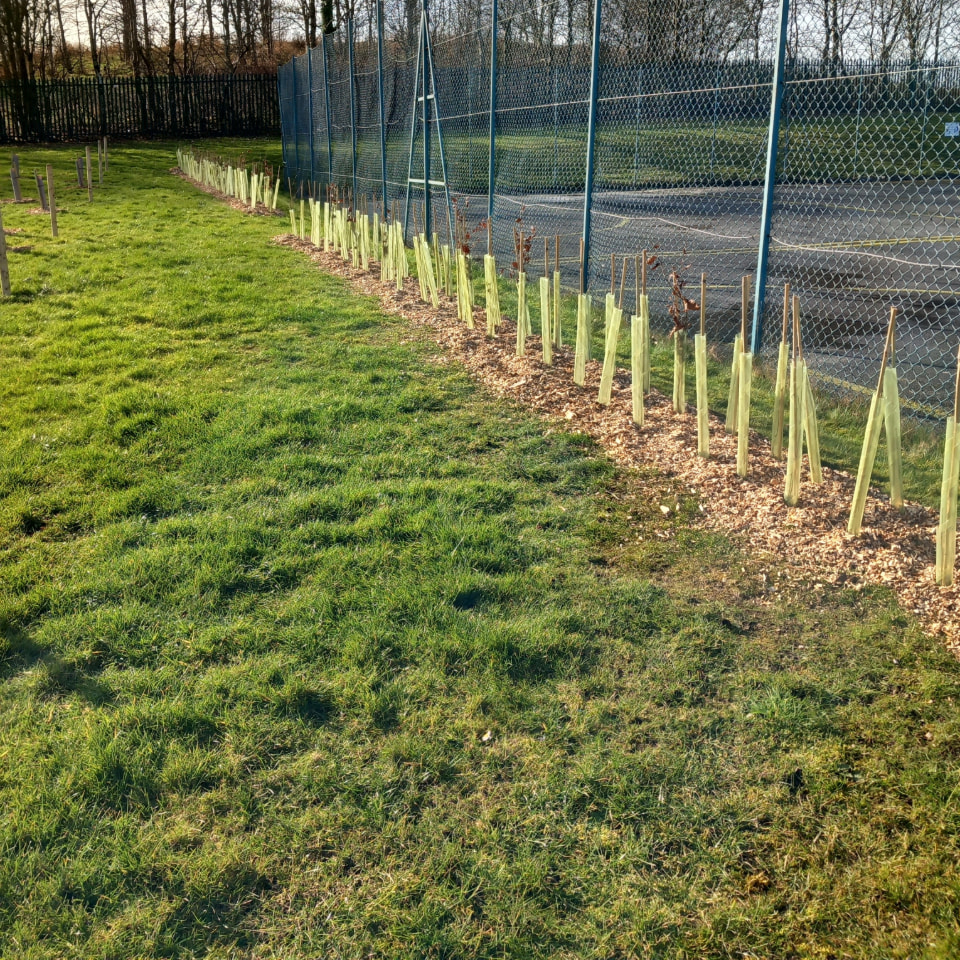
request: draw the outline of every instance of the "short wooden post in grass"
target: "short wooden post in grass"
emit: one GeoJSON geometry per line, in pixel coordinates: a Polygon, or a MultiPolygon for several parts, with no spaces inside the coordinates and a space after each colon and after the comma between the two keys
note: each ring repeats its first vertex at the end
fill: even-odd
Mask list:
{"type": "Polygon", "coordinates": [[[731,373],[725,429],[727,433],[732,434],[737,431],[739,408],[739,393],[741,362],[741,356],[746,347],[747,303],[749,276],[743,276],[741,284],[741,321],[740,330],[735,339],[731,367],[731,373]]]}
{"type": "Polygon", "coordinates": [[[291,228],[291,233],[296,239],[298,231],[297,232],[296,215],[294,210],[292,207],[289,209],[289,213],[291,228]]]}
{"type": "Polygon", "coordinates": [[[57,214],[55,193],[53,171],[52,165],[48,164],[46,167],[46,175],[49,199],[52,236],[58,238],[58,231],[57,214]]]}
{"type": "Polygon", "coordinates": [[[82,189],[85,185],[83,171],[83,158],[76,158],[75,163],[77,178],[77,186],[82,189]]]}
{"type": "Polygon", "coordinates": [[[11,294],[6,241],[3,228],[2,211],[0,209],[0,295],[8,298],[11,294]]]}
{"type": "Polygon", "coordinates": [[[92,162],[90,145],[85,147],[85,156],[86,162],[85,166],[86,170],[86,176],[88,195],[88,201],[93,202],[92,162]]]}
{"type": "Polygon", "coordinates": [[[951,416],[947,418],[946,429],[940,519],[937,531],[935,576],[937,585],[948,587],[953,584],[955,572],[957,533],[957,503],[960,486],[960,394],[960,349],[958,349],[954,408],[951,416]]]}
{"type": "Polygon", "coordinates": [[[782,335],[779,350],[775,387],[773,419],[771,442],[771,453],[777,459],[782,459],[783,453],[783,436],[788,386],[789,347],[787,339],[789,326],[790,306],[790,284],[786,283],[784,289],[782,335]]]}
{"type": "Polygon", "coordinates": [[[883,423],[883,399],[887,365],[889,360],[892,336],[896,313],[896,308],[892,308],[881,364],[877,387],[872,398],[858,471],[851,511],[847,529],[849,534],[856,536],[861,532],[863,517],[878,446],[880,433],[883,423]]]}
{"type": "Polygon", "coordinates": [[[13,192],[13,198],[16,203],[22,203],[23,201],[20,183],[20,177],[19,158],[17,154],[13,154],[11,168],[11,181],[13,192]]]}
{"type": "Polygon", "coordinates": [[[108,139],[105,135],[103,138],[103,152],[104,170],[108,172],[109,168],[108,141],[108,139]]]}
{"type": "Polygon", "coordinates": [[[577,321],[573,378],[576,385],[583,386],[585,382],[585,367],[590,354],[591,298],[585,293],[584,259],[584,241],[581,237],[580,246],[580,290],[577,303],[577,321]]]}
{"type": "Polygon", "coordinates": [[[700,289],[700,331],[695,336],[695,362],[697,405],[698,443],[698,455],[709,458],[710,452],[708,376],[707,359],[707,345],[705,311],[706,307],[706,275],[702,273],[700,289]]]}
{"type": "Polygon", "coordinates": [[[42,178],[39,173],[35,169],[34,174],[36,187],[42,210],[47,213],[49,209],[46,190],[42,178]]]}

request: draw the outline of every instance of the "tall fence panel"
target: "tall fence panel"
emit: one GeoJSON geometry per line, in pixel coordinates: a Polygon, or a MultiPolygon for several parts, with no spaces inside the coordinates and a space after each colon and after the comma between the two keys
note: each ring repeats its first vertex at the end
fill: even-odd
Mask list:
{"type": "Polygon", "coordinates": [[[700,33],[659,17],[633,22],[647,7],[609,1],[602,9],[596,110],[591,103],[592,5],[481,1],[444,7],[444,25],[430,29],[436,99],[430,103],[430,169],[424,177],[419,4],[404,4],[405,16],[381,28],[376,17],[354,33],[352,78],[348,30],[338,30],[313,52],[313,110],[301,108],[299,57],[279,71],[285,157],[292,177],[349,191],[356,162],[358,195],[382,201],[385,156],[388,206],[410,199],[415,215],[424,199],[423,179],[433,180],[434,228],[447,237],[443,179],[468,230],[473,255],[485,253],[488,195],[492,202],[491,234],[499,262],[509,269],[518,218],[535,231],[534,270],[543,261],[542,237],[560,245],[563,281],[568,290],[579,287],[580,242],[589,231],[590,265],[586,285],[598,296],[609,286],[612,256],[619,276],[644,248],[659,258],[650,285],[655,324],[669,330],[666,308],[672,270],[693,286],[707,274],[709,331],[713,341],[731,341],[739,325],[741,277],[766,271],[765,284],[753,290],[755,339],[765,355],[776,350],[784,283],[801,298],[806,354],[822,386],[857,391],[873,384],[890,306],[900,312],[897,356],[905,405],[920,415],[943,416],[950,393],[960,313],[960,35],[947,4],[926,33],[887,23],[883,36],[869,6],[851,6],[841,24],[815,5],[755,8],[732,35],[725,25],[735,7],[704,8],[700,33]],[[590,207],[585,210],[590,119],[595,132],[590,207]],[[782,99],[775,98],[774,63],[782,36],[782,99]],[[305,165],[302,141],[314,159],[305,165]]]}
{"type": "MultiPolygon", "coordinates": [[[[46,142],[88,140],[102,136],[119,137],[199,137],[276,134],[281,128],[275,75],[212,75],[208,76],[117,78],[88,78],[0,82],[0,142],[46,142]]],[[[303,117],[303,136],[308,138],[310,126],[303,117]]]]}

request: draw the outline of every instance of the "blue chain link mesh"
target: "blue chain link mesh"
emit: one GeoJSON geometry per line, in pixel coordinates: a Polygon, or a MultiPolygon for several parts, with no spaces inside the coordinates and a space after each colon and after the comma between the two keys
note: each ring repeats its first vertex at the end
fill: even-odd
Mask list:
{"type": "MultiPolygon", "coordinates": [[[[693,287],[705,272],[709,286],[707,318],[711,340],[730,342],[739,324],[741,277],[757,273],[765,190],[768,186],[771,217],[761,343],[764,354],[777,349],[784,284],[801,298],[806,355],[821,385],[860,391],[874,383],[890,306],[899,308],[897,359],[905,405],[916,413],[942,416],[950,402],[960,317],[960,65],[960,29],[948,19],[920,37],[903,22],[886,27],[874,6],[849,4],[839,33],[833,5],[798,4],[789,19],[777,167],[768,181],[766,165],[778,13],[762,4],[737,38],[703,29],[695,49],[686,50],[682,31],[647,34],[623,18],[624,5],[605,0],[597,108],[588,286],[598,297],[609,287],[612,256],[619,276],[628,257],[632,296],[634,257],[646,248],[661,261],[649,278],[653,319],[665,331],[668,272],[677,269],[693,287]]],[[[531,272],[542,270],[544,237],[549,239],[551,267],[559,236],[564,286],[579,287],[579,247],[583,229],[590,99],[592,2],[499,0],[493,245],[502,266],[512,262],[515,221],[535,230],[531,272]]],[[[355,132],[357,198],[383,202],[380,99],[375,16],[355,28],[353,55],[354,110],[351,116],[348,30],[341,27],[320,46],[279,70],[285,168],[294,182],[352,189],[355,132]]],[[[436,100],[430,102],[431,181],[447,183],[456,208],[465,216],[473,256],[485,253],[488,192],[492,0],[466,0],[443,11],[443,27],[431,29],[436,100]]],[[[422,80],[418,69],[419,13],[391,3],[386,8],[382,73],[388,205],[421,219],[424,199],[422,80]]],[[[449,232],[443,187],[433,185],[434,228],[445,243],[449,232]]]]}

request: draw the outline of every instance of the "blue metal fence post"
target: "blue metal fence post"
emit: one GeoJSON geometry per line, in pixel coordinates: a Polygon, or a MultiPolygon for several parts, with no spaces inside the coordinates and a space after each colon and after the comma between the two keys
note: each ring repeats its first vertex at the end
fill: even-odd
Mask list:
{"type": "Polygon", "coordinates": [[[488,202],[487,216],[488,220],[488,237],[492,238],[492,229],[495,199],[494,195],[496,167],[496,117],[498,66],[498,0],[492,0],[491,52],[490,69],[489,143],[488,202]]]}
{"type": "Polygon", "coordinates": [[[422,90],[422,114],[424,145],[423,153],[424,161],[424,235],[428,242],[432,234],[431,156],[430,111],[429,105],[431,96],[429,89],[428,75],[430,63],[428,45],[428,0],[422,0],[421,27],[421,43],[423,51],[422,64],[423,85],[422,90]]]}
{"type": "Polygon", "coordinates": [[[597,116],[598,109],[600,40],[602,0],[594,0],[592,59],[585,185],[583,235],[583,271],[584,283],[589,287],[590,246],[591,238],[591,220],[597,116]]]}
{"type": "Polygon", "coordinates": [[[332,182],[333,178],[332,165],[332,142],[329,75],[326,51],[326,36],[321,33],[321,43],[323,76],[325,99],[325,117],[327,144],[327,159],[328,187],[332,182]]]}
{"type": "Polygon", "coordinates": [[[774,63],[765,176],[755,288],[751,343],[751,351],[758,354],[762,345],[764,304],[769,252],[770,236],[777,167],[781,113],[785,81],[786,46],[789,22],[789,0],[779,0],[779,19],[777,49],[774,63]]]}
{"type": "Polygon", "coordinates": [[[384,82],[383,61],[383,0],[376,0],[377,12],[376,26],[377,30],[378,85],[381,162],[382,196],[384,218],[386,218],[388,196],[387,195],[387,167],[386,148],[384,82]]]}
{"type": "Polygon", "coordinates": [[[411,184],[413,176],[413,166],[415,151],[415,145],[417,118],[418,88],[420,82],[420,71],[422,65],[426,70],[425,59],[425,52],[423,48],[423,35],[422,30],[419,35],[417,59],[414,75],[413,106],[411,112],[410,145],[408,160],[408,169],[403,221],[403,234],[406,238],[409,221],[411,194],[411,184]]]}
{"type": "Polygon", "coordinates": [[[352,159],[352,203],[355,210],[357,202],[357,138],[354,81],[354,22],[352,16],[348,22],[348,53],[351,125],[352,159]]]}
{"type": "Polygon", "coordinates": [[[312,59],[311,51],[308,49],[306,53],[307,63],[308,91],[309,139],[310,163],[310,190],[312,195],[313,189],[313,184],[315,177],[314,166],[315,162],[314,149],[313,94],[313,82],[312,59]]]}
{"type": "MultiPolygon", "coordinates": [[[[425,11],[424,16],[424,70],[429,69],[431,93],[433,101],[440,159],[448,224],[448,234],[452,250],[455,236],[454,230],[452,207],[449,185],[449,176],[447,166],[439,99],[437,94],[436,75],[432,53],[432,45],[429,18],[425,11]]],[[[426,96],[426,72],[424,80],[426,96]]]]}
{"type": "MultiPolygon", "coordinates": [[[[291,58],[292,95],[293,113],[295,175],[299,185],[300,176],[299,141],[299,107],[297,98],[296,83],[296,57],[291,58]]],[[[291,171],[288,168],[288,185],[292,183],[291,171]]],[[[291,191],[291,202],[293,199],[293,195],[291,191]]]]}

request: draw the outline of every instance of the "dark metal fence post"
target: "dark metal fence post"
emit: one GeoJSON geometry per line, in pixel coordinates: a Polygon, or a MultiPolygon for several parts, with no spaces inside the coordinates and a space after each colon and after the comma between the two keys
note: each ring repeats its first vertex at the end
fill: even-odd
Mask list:
{"type": "Polygon", "coordinates": [[[386,145],[384,83],[383,56],[383,0],[376,0],[377,9],[376,13],[378,74],[379,120],[380,132],[382,195],[383,209],[385,218],[388,203],[387,186],[387,168],[386,145]]]}
{"type": "Polygon", "coordinates": [[[583,235],[583,271],[584,283],[589,287],[589,278],[592,202],[599,84],[600,39],[602,0],[594,0],[595,5],[594,10],[591,76],[585,183],[583,235]]]}
{"type": "MultiPolygon", "coordinates": [[[[429,69],[431,92],[434,108],[434,114],[444,191],[444,197],[447,211],[448,233],[452,250],[455,237],[448,171],[440,110],[440,103],[437,93],[436,74],[432,52],[432,42],[430,34],[429,15],[425,10],[424,17],[424,70],[429,69]]],[[[424,93],[426,97],[426,72],[424,93]]]]}
{"type": "Polygon", "coordinates": [[[307,61],[308,98],[309,133],[310,167],[310,179],[311,191],[315,175],[314,168],[315,159],[314,154],[313,89],[312,55],[309,47],[305,54],[307,61]]]}
{"type": "MultiPolygon", "coordinates": [[[[297,96],[296,71],[296,57],[293,57],[291,61],[292,68],[291,72],[292,84],[293,121],[294,139],[294,150],[295,174],[298,184],[300,179],[300,165],[299,142],[300,138],[299,123],[299,106],[297,96]]],[[[288,185],[292,182],[292,178],[288,181],[288,185]]],[[[291,193],[291,202],[294,196],[291,193]]]]}
{"type": "Polygon", "coordinates": [[[333,178],[332,163],[332,143],[331,120],[328,65],[326,51],[326,37],[321,32],[321,43],[323,78],[325,98],[325,119],[327,143],[327,153],[328,163],[327,167],[328,177],[328,187],[332,182],[333,178]]]}
{"type": "Polygon", "coordinates": [[[431,158],[430,109],[430,85],[428,81],[428,73],[430,73],[430,61],[428,47],[428,0],[422,0],[421,28],[422,64],[423,85],[422,90],[422,114],[424,145],[423,153],[424,161],[424,237],[429,241],[432,234],[431,158]]]}
{"type": "Polygon", "coordinates": [[[357,202],[357,140],[354,80],[354,21],[352,17],[348,21],[348,53],[351,125],[352,161],[352,203],[355,210],[357,202]]]}
{"type": "Polygon", "coordinates": [[[492,0],[491,52],[490,67],[489,145],[488,202],[487,216],[489,223],[489,236],[492,236],[492,224],[494,215],[496,159],[496,117],[498,66],[498,0],[492,0]]]}
{"type": "Polygon", "coordinates": [[[764,189],[763,194],[757,269],[756,273],[751,345],[751,352],[759,353],[762,344],[764,303],[769,253],[770,236],[777,167],[780,125],[785,73],[786,46],[789,22],[789,0],[779,0],[779,19],[777,45],[772,86],[764,189]]]}

